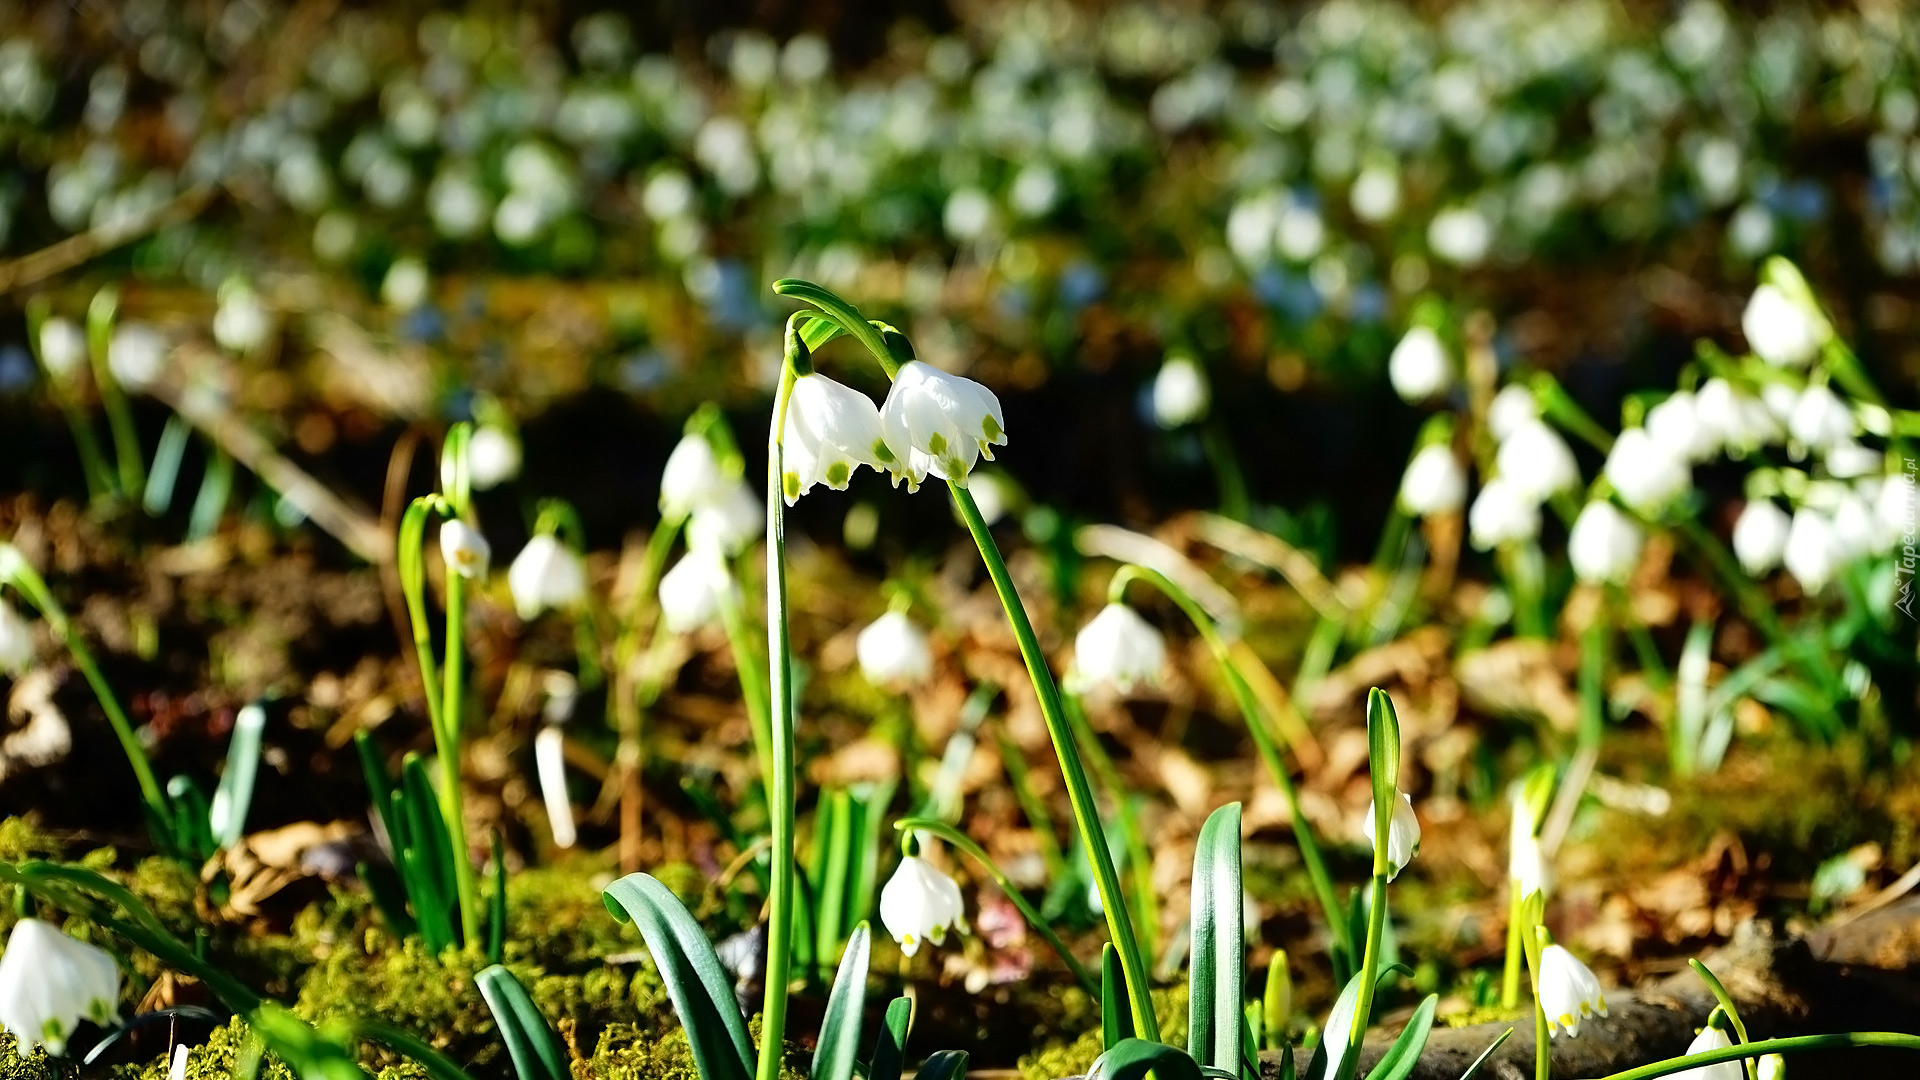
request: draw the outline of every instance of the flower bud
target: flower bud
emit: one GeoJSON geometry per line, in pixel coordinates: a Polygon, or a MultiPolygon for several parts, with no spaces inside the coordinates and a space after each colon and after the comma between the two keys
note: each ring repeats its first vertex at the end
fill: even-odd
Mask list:
{"type": "Polygon", "coordinates": [[[1155,422],[1164,429],[1174,429],[1204,418],[1210,405],[1210,388],[1204,371],[1192,357],[1182,353],[1173,353],[1166,357],[1152,384],[1151,399],[1155,422]]]}
{"type": "MultiPolygon", "coordinates": [[[[1387,842],[1388,880],[1392,880],[1418,853],[1421,840],[1421,832],[1418,820],[1411,803],[1410,795],[1399,793],[1399,800],[1394,805],[1389,827],[1387,842]]],[[[1362,831],[1370,845],[1377,844],[1375,823],[1376,805],[1370,800],[1362,831]]]]}
{"type": "Polygon", "coordinates": [[[1398,395],[1409,404],[1419,403],[1444,394],[1452,384],[1451,360],[1439,336],[1430,326],[1417,325],[1410,328],[1391,352],[1388,363],[1389,380],[1398,395]]]}
{"type": "Polygon", "coordinates": [[[439,535],[443,558],[449,571],[468,579],[485,579],[490,565],[490,546],[482,534],[462,520],[455,518],[442,523],[439,535]]]}

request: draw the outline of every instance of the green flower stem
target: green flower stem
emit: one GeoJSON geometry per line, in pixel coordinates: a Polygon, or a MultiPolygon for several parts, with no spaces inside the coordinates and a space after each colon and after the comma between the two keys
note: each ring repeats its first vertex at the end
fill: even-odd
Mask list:
{"type": "Polygon", "coordinates": [[[1524,952],[1522,932],[1523,898],[1518,880],[1509,878],[1509,904],[1506,946],[1501,995],[1502,1008],[1510,1010],[1517,1008],[1519,997],[1519,986],[1524,952]]]}
{"type": "MultiPolygon", "coordinates": [[[[772,289],[776,294],[800,300],[818,307],[831,322],[865,346],[881,366],[890,380],[896,376],[900,365],[899,360],[883,340],[880,330],[862,316],[857,309],[829,290],[806,280],[788,278],[775,281],[772,289]]],[[[809,349],[817,349],[832,337],[830,333],[822,337],[809,330],[804,331],[809,349]]]]}
{"type": "Polygon", "coordinates": [[[1093,731],[1078,696],[1067,692],[1062,698],[1076,743],[1086,756],[1096,781],[1110,793],[1115,803],[1115,817],[1131,872],[1135,910],[1131,912],[1136,933],[1146,956],[1158,955],[1160,910],[1152,879],[1152,859],[1139,826],[1133,799],[1116,767],[1093,731]]]}
{"type": "Polygon", "coordinates": [[[1543,1007],[1536,996],[1533,1007],[1536,1049],[1535,1080],[1551,1080],[1551,1034],[1543,1007]]]}
{"type": "Polygon", "coordinates": [[[1603,610],[1585,629],[1581,636],[1578,674],[1579,714],[1578,742],[1582,748],[1597,751],[1604,734],[1605,716],[1604,681],[1611,640],[1610,629],[1603,610]]]}
{"type": "Polygon", "coordinates": [[[123,496],[134,500],[144,486],[144,468],[137,430],[126,395],[110,369],[109,352],[118,296],[110,287],[98,293],[89,307],[87,319],[87,336],[94,377],[102,404],[107,414],[118,465],[118,488],[123,496]]]}
{"type": "MultiPolygon", "coordinates": [[[[1712,971],[1697,958],[1689,958],[1689,964],[1707,985],[1732,1024],[1736,1044],[1746,1044],[1751,1041],[1745,1024],[1734,1001],[1724,985],[1712,971]]],[[[1743,1060],[1744,1070],[1749,1080],[1757,1080],[1757,1057],[1748,1057],[1743,1060]]]]}
{"type": "Polygon", "coordinates": [[[1019,748],[1004,731],[999,732],[998,743],[1001,760],[1009,778],[1010,783],[1035,835],[1049,878],[1060,879],[1071,873],[1054,830],[1052,815],[1032,785],[1027,763],[1019,748]]]}
{"type": "MultiPolygon", "coordinates": [[[[1061,697],[1025,609],[986,522],[965,485],[948,481],[953,499],[975,541],[1008,618],[1032,682],[1068,791],[1076,826],[1090,857],[1109,930],[1126,977],[1130,1009],[1138,1037],[1159,1042],[1159,1029],[1148,991],[1148,970],[1134,936],[1117,875],[1099,821],[1090,784],[1081,761],[1061,697]]],[[[777,1080],[765,1075],[760,1080],[777,1080]]]]}
{"type": "Polygon", "coordinates": [[[796,887],[794,863],[794,714],[790,677],[790,635],[787,612],[783,490],[783,436],[787,407],[796,376],[791,358],[784,364],[772,412],[768,442],[766,580],[772,768],[768,794],[771,841],[770,907],[762,1030],[757,1066],[757,1080],[781,1080],[788,993],[791,974],[796,887]]]}
{"type": "Polygon", "coordinates": [[[424,561],[425,530],[428,519],[444,505],[437,496],[422,496],[412,501],[404,515],[398,533],[397,549],[398,569],[422,684],[422,688],[431,726],[437,742],[442,728],[441,690],[438,663],[433,654],[431,630],[427,620],[424,561]]]}
{"type": "Polygon", "coordinates": [[[1198,631],[1219,666],[1265,766],[1286,801],[1295,838],[1336,947],[1352,957],[1351,932],[1336,895],[1324,857],[1301,806],[1297,789],[1268,727],[1262,709],[1213,619],[1192,595],[1158,571],[1134,563],[1120,567],[1109,585],[1109,602],[1117,602],[1133,580],[1149,583],[1173,601],[1198,631]]]}
{"type": "Polygon", "coordinates": [[[895,821],[895,830],[925,832],[937,836],[972,858],[992,877],[1003,893],[1063,960],[1086,991],[1097,999],[1100,992],[1099,984],[1005,874],[976,842],[952,825],[935,818],[910,817],[895,821]]]}
{"type": "Polygon", "coordinates": [[[1719,541],[1693,517],[1684,517],[1677,523],[1679,532],[1694,548],[1698,556],[1721,577],[1724,585],[1737,599],[1744,614],[1759,627],[1769,640],[1797,659],[1803,670],[1830,700],[1840,700],[1845,697],[1839,678],[1829,659],[1814,642],[1789,636],[1772,605],[1719,541]]]}
{"type": "Polygon", "coordinates": [[[1865,1047],[1883,1047],[1920,1051],[1920,1036],[1891,1032],[1847,1032],[1777,1038],[1701,1051],[1680,1057],[1668,1059],[1612,1074],[1602,1080],[1651,1080],[1685,1070],[1734,1060],[1745,1056],[1865,1047]]]}
{"type": "Polygon", "coordinates": [[[1250,498],[1244,473],[1239,463],[1224,424],[1216,418],[1205,423],[1202,430],[1202,443],[1216,477],[1221,516],[1244,523],[1250,515],[1250,498]]]}
{"type": "Polygon", "coordinates": [[[461,787],[462,705],[464,694],[464,620],[466,581],[448,568],[446,584],[446,648],[441,726],[436,733],[437,755],[441,772],[440,806],[448,829],[464,943],[471,948],[480,942],[481,910],[477,880],[468,846],[461,787]]]}
{"type": "Polygon", "coordinates": [[[1387,907],[1386,894],[1387,885],[1386,856],[1387,834],[1385,829],[1377,828],[1374,874],[1370,884],[1367,933],[1361,966],[1357,1005],[1349,1038],[1348,1052],[1342,1056],[1338,1080],[1351,1080],[1357,1071],[1360,1053],[1370,1021],[1377,980],[1376,974],[1383,942],[1387,907]]]}
{"type": "Polygon", "coordinates": [[[70,383],[70,373],[57,373],[47,366],[41,351],[42,328],[49,315],[49,304],[44,296],[36,296],[29,300],[26,310],[28,338],[32,350],[46,376],[51,396],[61,410],[72,435],[87,483],[90,499],[98,499],[111,493],[115,485],[115,478],[108,468],[96,434],[89,419],[82,410],[70,383]]]}
{"type": "Polygon", "coordinates": [[[771,705],[767,670],[759,658],[759,645],[749,624],[740,598],[734,594],[720,603],[720,614],[734,659],[753,738],[764,790],[772,792],[774,762],[771,705]]]}
{"type": "Polygon", "coordinates": [[[0,542],[0,583],[12,584],[65,643],[72,658],[94,692],[114,731],[133,770],[149,815],[155,841],[169,847],[169,837],[160,832],[171,819],[167,800],[158,784],[146,752],[128,717],[79,632],[40,576],[13,545],[0,542]]]}
{"type": "MultiPolygon", "coordinates": [[[[1536,923],[1530,928],[1523,928],[1522,937],[1531,983],[1536,1050],[1535,1080],[1551,1080],[1551,1032],[1540,995],[1541,961],[1545,946],[1545,928],[1536,923]]],[[[1526,915],[1522,921],[1531,922],[1540,916],[1541,904],[1525,903],[1526,915]]]]}

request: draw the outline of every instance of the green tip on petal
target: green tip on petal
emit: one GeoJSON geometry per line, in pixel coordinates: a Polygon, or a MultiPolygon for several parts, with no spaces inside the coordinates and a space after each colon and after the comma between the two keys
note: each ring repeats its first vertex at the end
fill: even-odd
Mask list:
{"type": "Polygon", "coordinates": [[[928,452],[935,457],[945,457],[948,446],[947,441],[942,434],[936,432],[929,438],[927,446],[928,452]]]}
{"type": "Polygon", "coordinates": [[[884,464],[891,464],[897,459],[883,440],[875,440],[872,449],[877,460],[884,464]]]}
{"type": "Polygon", "coordinates": [[[785,496],[790,499],[797,498],[801,492],[800,478],[793,472],[784,472],[782,476],[782,486],[785,496]]]}
{"type": "Polygon", "coordinates": [[[825,478],[829,485],[836,489],[845,488],[850,478],[851,470],[846,462],[835,462],[826,469],[825,478]]]}
{"type": "Polygon", "coordinates": [[[1002,436],[1003,432],[1000,426],[994,417],[990,415],[985,415],[982,421],[982,429],[987,440],[997,440],[1002,436]]]}

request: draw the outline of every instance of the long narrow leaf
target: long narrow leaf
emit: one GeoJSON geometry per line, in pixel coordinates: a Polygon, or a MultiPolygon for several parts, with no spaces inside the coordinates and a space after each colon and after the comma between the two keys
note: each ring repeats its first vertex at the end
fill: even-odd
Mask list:
{"type": "Polygon", "coordinates": [[[570,1080],[570,1074],[552,1030],[521,984],[505,967],[495,964],[481,971],[476,977],[476,982],[493,1015],[514,1065],[518,1080],[570,1080]]]}
{"type": "Polygon", "coordinates": [[[1138,1039],[1125,1039],[1097,1059],[1087,1075],[1087,1080],[1143,1080],[1151,1072],[1157,1080],[1202,1080],[1201,1068],[1191,1056],[1179,1048],[1161,1043],[1138,1039]]]}
{"type": "Polygon", "coordinates": [[[1116,948],[1109,942],[1103,945],[1101,1001],[1103,1041],[1103,1050],[1111,1050],[1125,1040],[1135,1037],[1123,969],[1116,948]]]}
{"type": "Polygon", "coordinates": [[[1236,1071],[1241,1061],[1244,990],[1244,937],[1241,850],[1241,805],[1236,802],[1215,810],[1202,827],[1195,852],[1192,885],[1191,928],[1192,933],[1189,1003],[1189,1053],[1200,1066],[1236,1071]]]}
{"type": "Polygon", "coordinates": [[[848,942],[831,990],[810,1072],[810,1080],[849,1080],[853,1073],[860,1038],[870,954],[871,936],[868,924],[862,921],[854,930],[848,942]]]}
{"type": "Polygon", "coordinates": [[[1370,1080],[1406,1080],[1418,1063],[1430,1033],[1438,1000],[1438,995],[1428,995],[1386,1053],[1377,1061],[1368,1075],[1370,1080]]]}
{"type": "Polygon", "coordinates": [[[603,892],[603,899],[616,920],[634,923],[642,935],[686,1032],[701,1080],[747,1080],[753,1073],[754,1050],[734,996],[730,979],[696,921],[669,889],[651,876],[636,872],[610,884],[603,892]]]}
{"type": "Polygon", "coordinates": [[[945,1050],[937,1052],[929,1057],[917,1073],[917,1080],[961,1080],[965,1075],[969,1057],[968,1052],[957,1050],[945,1050]]]}
{"type": "Polygon", "coordinates": [[[1471,1080],[1491,1057],[1493,1053],[1511,1037],[1514,1029],[1510,1027],[1501,1033],[1468,1067],[1461,1075],[1460,1080],[1471,1080]]]}
{"type": "Polygon", "coordinates": [[[220,848],[231,848],[238,844],[244,832],[245,824],[256,782],[266,715],[264,707],[256,701],[244,707],[238,713],[229,743],[226,767],[217,786],[209,810],[208,824],[220,848]]]}
{"type": "Polygon", "coordinates": [[[903,996],[894,999],[887,1008],[880,1033],[876,1041],[868,1069],[868,1080],[899,1080],[904,1064],[904,1051],[911,1024],[913,1005],[911,998],[903,996]]]}

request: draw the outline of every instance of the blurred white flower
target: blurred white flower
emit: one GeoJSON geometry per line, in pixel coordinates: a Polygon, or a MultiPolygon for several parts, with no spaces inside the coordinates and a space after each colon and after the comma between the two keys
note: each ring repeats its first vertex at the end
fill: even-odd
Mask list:
{"type": "Polygon", "coordinates": [[[1648,410],[1645,419],[1645,427],[1652,439],[1675,456],[1691,462],[1706,461],[1719,449],[1719,440],[1714,429],[1701,420],[1694,395],[1687,391],[1677,391],[1648,410]]]}
{"type": "Polygon", "coordinates": [[[577,553],[552,534],[542,534],[531,538],[509,567],[508,584],[519,617],[524,621],[531,620],[545,610],[567,610],[585,599],[587,588],[585,569],[577,553]]]}
{"type": "Polygon", "coordinates": [[[390,307],[399,311],[410,311],[423,305],[428,300],[430,280],[426,264],[416,257],[406,256],[395,260],[390,266],[381,286],[381,299],[390,307]]]}
{"type": "Polygon", "coordinates": [[[1538,417],[1539,409],[1537,401],[1531,389],[1520,383],[1510,383],[1501,389],[1495,396],[1490,405],[1487,416],[1487,426],[1496,441],[1505,441],[1524,425],[1538,417]]]}
{"type": "Polygon", "coordinates": [[[237,279],[222,286],[211,330],[215,341],[224,348],[235,353],[247,353],[261,346],[267,339],[271,326],[271,317],[251,286],[237,279]]]}
{"type": "Polygon", "coordinates": [[[688,433],[683,436],[669,456],[663,468],[659,498],[660,513],[667,518],[680,518],[688,516],[698,507],[715,500],[725,493],[728,480],[710,441],[701,433],[688,433]]]}
{"type": "Polygon", "coordinates": [[[0,672],[16,676],[32,664],[35,656],[35,649],[30,626],[4,598],[0,598],[0,672]]]}
{"type": "Polygon", "coordinates": [[[1747,503],[1735,525],[1732,536],[1732,544],[1736,557],[1748,574],[1758,577],[1779,566],[1785,551],[1791,522],[1787,513],[1770,500],[1756,499],[1747,503]]]}
{"type": "Polygon", "coordinates": [[[1803,505],[1793,515],[1784,546],[1783,561],[1786,568],[1801,584],[1807,593],[1816,593],[1822,590],[1838,568],[1840,553],[1832,522],[1822,511],[1803,505]]]}
{"type": "Polygon", "coordinates": [[[1875,514],[1881,530],[1881,546],[1886,547],[1899,543],[1906,534],[1915,530],[1916,520],[1916,486],[1907,474],[1898,473],[1885,477],[1875,498],[1875,514]]]}
{"type": "Polygon", "coordinates": [[[1560,434],[1540,419],[1524,422],[1501,442],[1496,454],[1496,472],[1524,496],[1538,502],[1576,486],[1580,479],[1578,468],[1570,448],[1560,434]]]}
{"type": "Polygon", "coordinates": [[[55,316],[45,319],[40,328],[39,343],[39,356],[50,377],[57,382],[70,378],[85,365],[87,357],[87,343],[85,334],[74,321],[55,316]]]}
{"type": "Polygon", "coordinates": [[[1497,476],[1483,487],[1469,510],[1469,531],[1472,545],[1479,550],[1490,550],[1502,544],[1534,539],[1540,528],[1539,503],[1503,477],[1497,476]]]}
{"type": "Polygon", "coordinates": [[[1445,393],[1452,384],[1451,360],[1439,336],[1430,326],[1417,325],[1410,328],[1391,352],[1388,363],[1389,379],[1397,394],[1408,403],[1420,403],[1445,393]]]}
{"type": "Polygon", "coordinates": [[[1560,945],[1554,944],[1543,948],[1537,977],[1540,1004],[1547,1017],[1551,1036],[1557,1037],[1562,1029],[1571,1037],[1577,1037],[1580,1023],[1595,1014],[1604,1017],[1608,1015],[1603,992],[1597,979],[1588,967],[1560,945]]]}
{"type": "Polygon", "coordinates": [[[121,980],[115,960],[107,951],[71,937],[37,918],[23,918],[14,925],[0,960],[0,1026],[15,1037],[17,1054],[24,1059],[35,1046],[44,1045],[52,1055],[65,1052],[66,1040],[81,1019],[108,1024],[115,1014],[121,980]]]}
{"type": "MultiPolygon", "coordinates": [[[[1418,854],[1421,840],[1420,826],[1408,794],[1399,792],[1399,799],[1393,806],[1387,840],[1388,877],[1390,881],[1418,854]]],[[[1376,844],[1375,804],[1370,800],[1363,826],[1363,832],[1369,845],[1376,844]]]]}
{"type": "MultiPolygon", "coordinates": [[[[1669,1074],[1676,1080],[1744,1080],[1745,1074],[1741,1061],[1734,1060],[1696,1067],[1669,1074]]],[[[1728,1034],[1712,1023],[1711,1020],[1694,1038],[1685,1051],[1687,1055],[1729,1047],[1733,1043],[1728,1034]]]]}
{"type": "Polygon", "coordinates": [[[1783,290],[1770,283],[1763,283],[1755,289],[1742,315],[1742,329],[1754,353],[1769,364],[1786,367],[1804,367],[1815,357],[1830,335],[1831,328],[1822,316],[1809,310],[1783,290]]]}
{"type": "Polygon", "coordinates": [[[1403,475],[1399,493],[1402,504],[1410,512],[1423,517],[1455,513],[1465,504],[1466,477],[1451,448],[1441,444],[1433,444],[1422,448],[1411,458],[1403,475]]]}
{"type": "Polygon", "coordinates": [[[1836,479],[1854,479],[1879,474],[1886,462],[1884,454],[1855,442],[1850,437],[1827,448],[1822,459],[1829,474],[1836,479]]]}
{"type": "Polygon", "coordinates": [[[882,890],[879,907],[881,921],[900,946],[903,954],[910,957],[916,954],[923,940],[941,945],[950,926],[958,925],[964,931],[964,904],[957,883],[919,857],[910,855],[903,858],[899,867],[882,890]]]}
{"type": "Polygon", "coordinates": [[[895,472],[896,483],[904,476],[911,490],[916,490],[928,474],[965,487],[967,475],[981,455],[992,460],[992,446],[1006,444],[1004,418],[997,397],[982,384],[915,360],[901,366],[880,413],[882,433],[894,460],[885,464],[895,472]]]}
{"type": "Polygon", "coordinates": [[[1443,211],[1434,217],[1429,226],[1427,237],[1428,245],[1438,257],[1459,266],[1473,267],[1485,259],[1492,241],[1492,228],[1485,215],[1476,209],[1455,207],[1443,211]]]}
{"type": "Polygon", "coordinates": [[[1523,793],[1516,791],[1512,800],[1512,815],[1510,829],[1509,877],[1517,886],[1520,896],[1524,897],[1533,892],[1547,893],[1551,887],[1551,873],[1537,836],[1538,828],[1523,793]]]}
{"type": "Polygon", "coordinates": [[[1083,690],[1110,685],[1123,694],[1130,693],[1137,683],[1157,683],[1166,658],[1164,637],[1130,607],[1121,603],[1109,603],[1076,636],[1072,675],[1076,687],[1083,690]]]}
{"type": "Polygon", "coordinates": [[[723,483],[719,496],[696,506],[686,524],[687,540],[689,548],[716,548],[728,555],[738,555],[766,532],[766,512],[761,497],[741,479],[723,483]]]}
{"type": "Polygon", "coordinates": [[[1699,425],[1721,446],[1740,451],[1748,451],[1780,440],[1782,426],[1760,399],[1740,391],[1724,378],[1714,377],[1704,382],[1695,398],[1694,409],[1699,425]]]}
{"type": "Polygon", "coordinates": [[[1197,421],[1206,415],[1210,402],[1210,390],[1205,372],[1192,357],[1183,353],[1173,353],[1166,357],[1153,382],[1151,394],[1152,408],[1156,423],[1164,429],[1173,429],[1197,421]]]}
{"type": "Polygon", "coordinates": [[[1401,190],[1398,172],[1390,166],[1372,165],[1362,170],[1350,188],[1349,202],[1357,218],[1372,225],[1391,220],[1399,211],[1401,202],[1401,190]]]}
{"type": "Polygon", "coordinates": [[[1879,546],[1880,535],[1876,524],[1874,510],[1860,494],[1850,489],[1839,493],[1830,514],[1834,552],[1837,565],[1844,566],[1875,551],[1879,546]]]}
{"type": "Polygon", "coordinates": [[[158,330],[144,323],[128,322],[115,328],[108,346],[108,365],[115,379],[129,389],[140,390],[152,385],[159,377],[163,369],[167,353],[167,340],[158,330]]]}
{"type": "Polygon", "coordinates": [[[1827,448],[1851,439],[1854,433],[1853,415],[1844,402],[1829,388],[1823,385],[1811,385],[1801,392],[1788,419],[1788,429],[1795,439],[1815,449],[1827,448]]]}
{"type": "Polygon", "coordinates": [[[555,846],[562,849],[571,848],[577,842],[577,829],[571,801],[566,787],[564,734],[559,726],[546,723],[537,734],[534,741],[536,774],[555,846]]]}
{"type": "Polygon", "coordinates": [[[468,579],[484,579],[490,564],[490,545],[481,533],[463,520],[455,518],[443,522],[440,527],[439,538],[443,558],[449,571],[468,579]]]}
{"type": "Polygon", "coordinates": [[[674,633],[688,633],[714,622],[720,616],[722,604],[730,601],[736,587],[721,554],[714,549],[692,549],[663,575],[658,585],[658,598],[663,618],[668,630],[674,633]]]}
{"type": "Polygon", "coordinates": [[[817,373],[796,379],[789,400],[783,435],[783,494],[789,506],[816,484],[824,483],[833,490],[845,490],[854,472],[863,464],[878,471],[900,467],[884,433],[883,412],[865,395],[817,373]]]}
{"type": "Polygon", "coordinates": [[[1626,504],[1642,514],[1653,515],[1691,487],[1691,475],[1687,463],[1668,448],[1656,443],[1644,428],[1630,428],[1620,433],[1606,461],[1604,474],[1626,504]]]}
{"type": "Polygon", "coordinates": [[[863,676],[878,686],[897,687],[923,683],[932,676],[932,656],[926,635],[905,613],[889,611],[863,629],[856,638],[856,654],[863,676]]]}
{"type": "Polygon", "coordinates": [[[495,425],[481,425],[474,430],[468,443],[467,458],[470,484],[475,490],[488,490],[518,476],[522,463],[522,449],[518,438],[510,431],[495,425]]]}
{"type": "Polygon", "coordinates": [[[1638,564],[1645,537],[1641,527],[1609,502],[1595,501],[1587,504],[1575,522],[1568,540],[1569,558],[1577,576],[1583,581],[1592,584],[1624,584],[1638,564]]]}
{"type": "Polygon", "coordinates": [[[994,209],[990,196],[976,187],[965,187],[954,191],[945,204],[942,220],[946,232],[953,239],[962,243],[981,239],[993,226],[994,209]]]}

